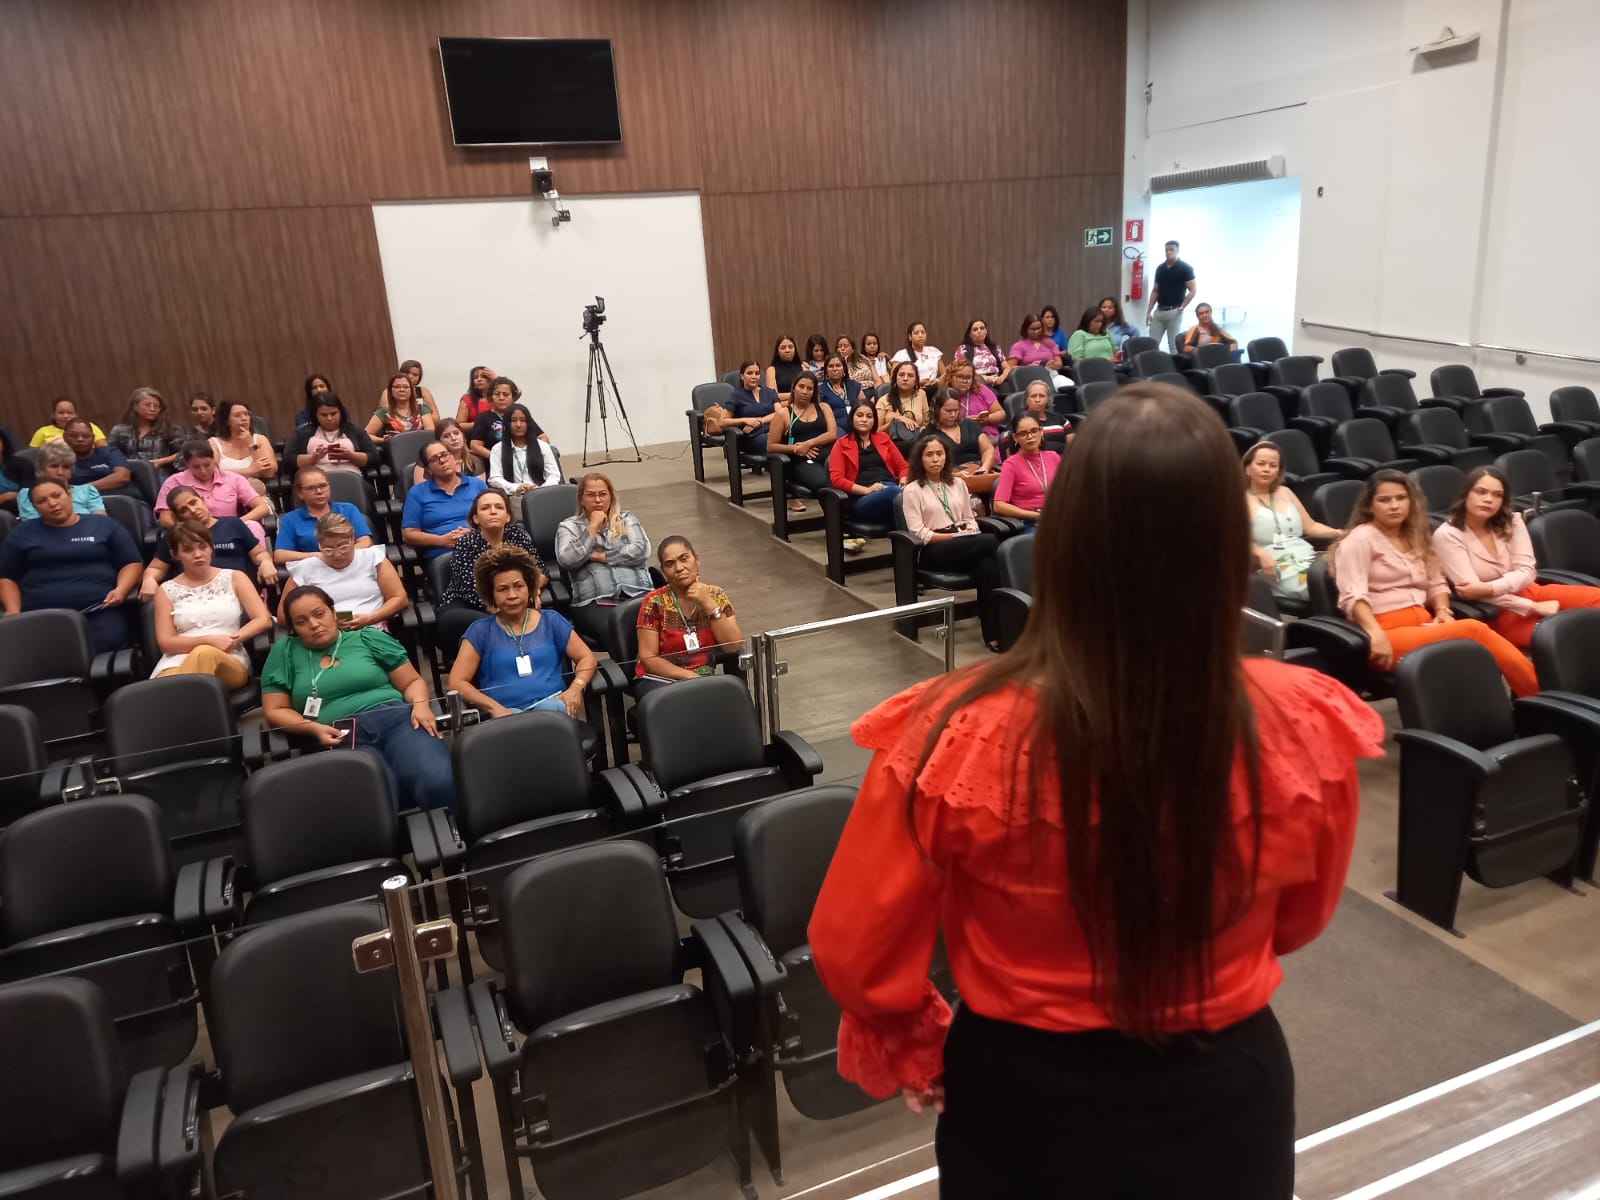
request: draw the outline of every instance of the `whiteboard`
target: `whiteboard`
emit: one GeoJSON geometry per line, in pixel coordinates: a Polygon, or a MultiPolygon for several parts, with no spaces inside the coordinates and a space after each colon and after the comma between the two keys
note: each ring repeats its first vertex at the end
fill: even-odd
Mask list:
{"type": "MultiPolygon", "coordinates": [[[[573,218],[558,229],[550,226],[551,206],[542,199],[438,201],[373,204],[397,360],[417,359],[444,415],[453,415],[474,365],[484,364],[517,381],[525,403],[562,453],[568,475],[580,468],[589,344],[582,331],[582,308],[603,295],[608,319],[600,331],[634,435],[640,446],[683,441],[692,387],[716,378],[700,202],[697,193],[593,197],[562,197],[573,218]]],[[[609,407],[611,448],[631,454],[615,405],[609,407]]],[[[589,436],[591,457],[597,457],[601,441],[597,397],[589,436]]]]}

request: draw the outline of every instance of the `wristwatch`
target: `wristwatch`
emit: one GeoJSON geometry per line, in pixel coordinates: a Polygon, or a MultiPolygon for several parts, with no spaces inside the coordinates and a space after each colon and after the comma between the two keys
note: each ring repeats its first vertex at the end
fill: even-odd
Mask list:
{"type": "Polygon", "coordinates": [[[708,615],[711,620],[716,620],[721,618],[725,612],[725,608],[719,606],[719,607],[710,611],[708,615]]]}

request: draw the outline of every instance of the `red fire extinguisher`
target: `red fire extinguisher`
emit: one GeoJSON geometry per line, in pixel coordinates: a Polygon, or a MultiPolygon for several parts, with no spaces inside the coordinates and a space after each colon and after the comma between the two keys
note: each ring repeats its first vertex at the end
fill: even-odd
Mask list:
{"type": "Polygon", "coordinates": [[[1139,301],[1143,299],[1144,274],[1144,254],[1128,248],[1132,262],[1130,285],[1128,298],[1132,301],[1139,301]]]}

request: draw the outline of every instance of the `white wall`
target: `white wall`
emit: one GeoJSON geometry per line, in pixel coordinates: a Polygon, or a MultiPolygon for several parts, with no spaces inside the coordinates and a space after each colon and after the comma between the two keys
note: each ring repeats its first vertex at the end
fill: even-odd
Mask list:
{"type": "Polygon", "coordinates": [[[1147,10],[1148,44],[1129,46],[1129,69],[1144,71],[1153,89],[1142,152],[1146,174],[1283,154],[1288,174],[1303,181],[1295,326],[1283,331],[1297,351],[1327,355],[1345,345],[1368,344],[1381,362],[1426,371],[1443,362],[1470,362],[1483,383],[1524,387],[1539,413],[1552,386],[1579,382],[1600,389],[1600,366],[1533,359],[1521,365],[1509,354],[1300,328],[1300,318],[1425,338],[1597,355],[1589,331],[1600,328],[1600,292],[1551,284],[1571,269],[1548,262],[1550,246],[1581,242],[1591,222],[1600,171],[1591,152],[1594,113],[1600,105],[1600,7],[1591,0],[1193,0],[1131,0],[1147,10]],[[1433,65],[1408,55],[1407,48],[1435,39],[1445,25],[1481,36],[1476,50],[1433,65]]]}
{"type": "MultiPolygon", "coordinates": [[[[560,449],[568,471],[578,468],[582,443],[588,339],[582,337],[581,309],[603,295],[608,319],[600,332],[639,445],[683,440],[691,388],[715,377],[708,292],[699,198],[694,193],[603,197],[565,197],[573,220],[552,230],[549,205],[532,199],[375,204],[373,208],[398,356],[423,362],[431,390],[452,415],[472,365],[486,363],[517,382],[530,409],[560,449]]],[[[628,442],[613,409],[609,430],[613,452],[628,442]]],[[[589,437],[592,458],[601,446],[597,411],[589,437]]]]}

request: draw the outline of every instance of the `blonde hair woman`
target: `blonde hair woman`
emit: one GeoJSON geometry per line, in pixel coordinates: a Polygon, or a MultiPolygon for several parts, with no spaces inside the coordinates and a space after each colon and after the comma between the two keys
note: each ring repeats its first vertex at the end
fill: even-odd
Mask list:
{"type": "Polygon", "coordinates": [[[614,485],[604,473],[588,473],[580,481],[577,514],[560,522],[556,537],[556,561],[569,577],[573,594],[568,615],[582,638],[609,650],[610,609],[623,601],[649,593],[654,585],[647,566],[652,544],[638,518],[630,511],[622,509],[614,485]]]}

